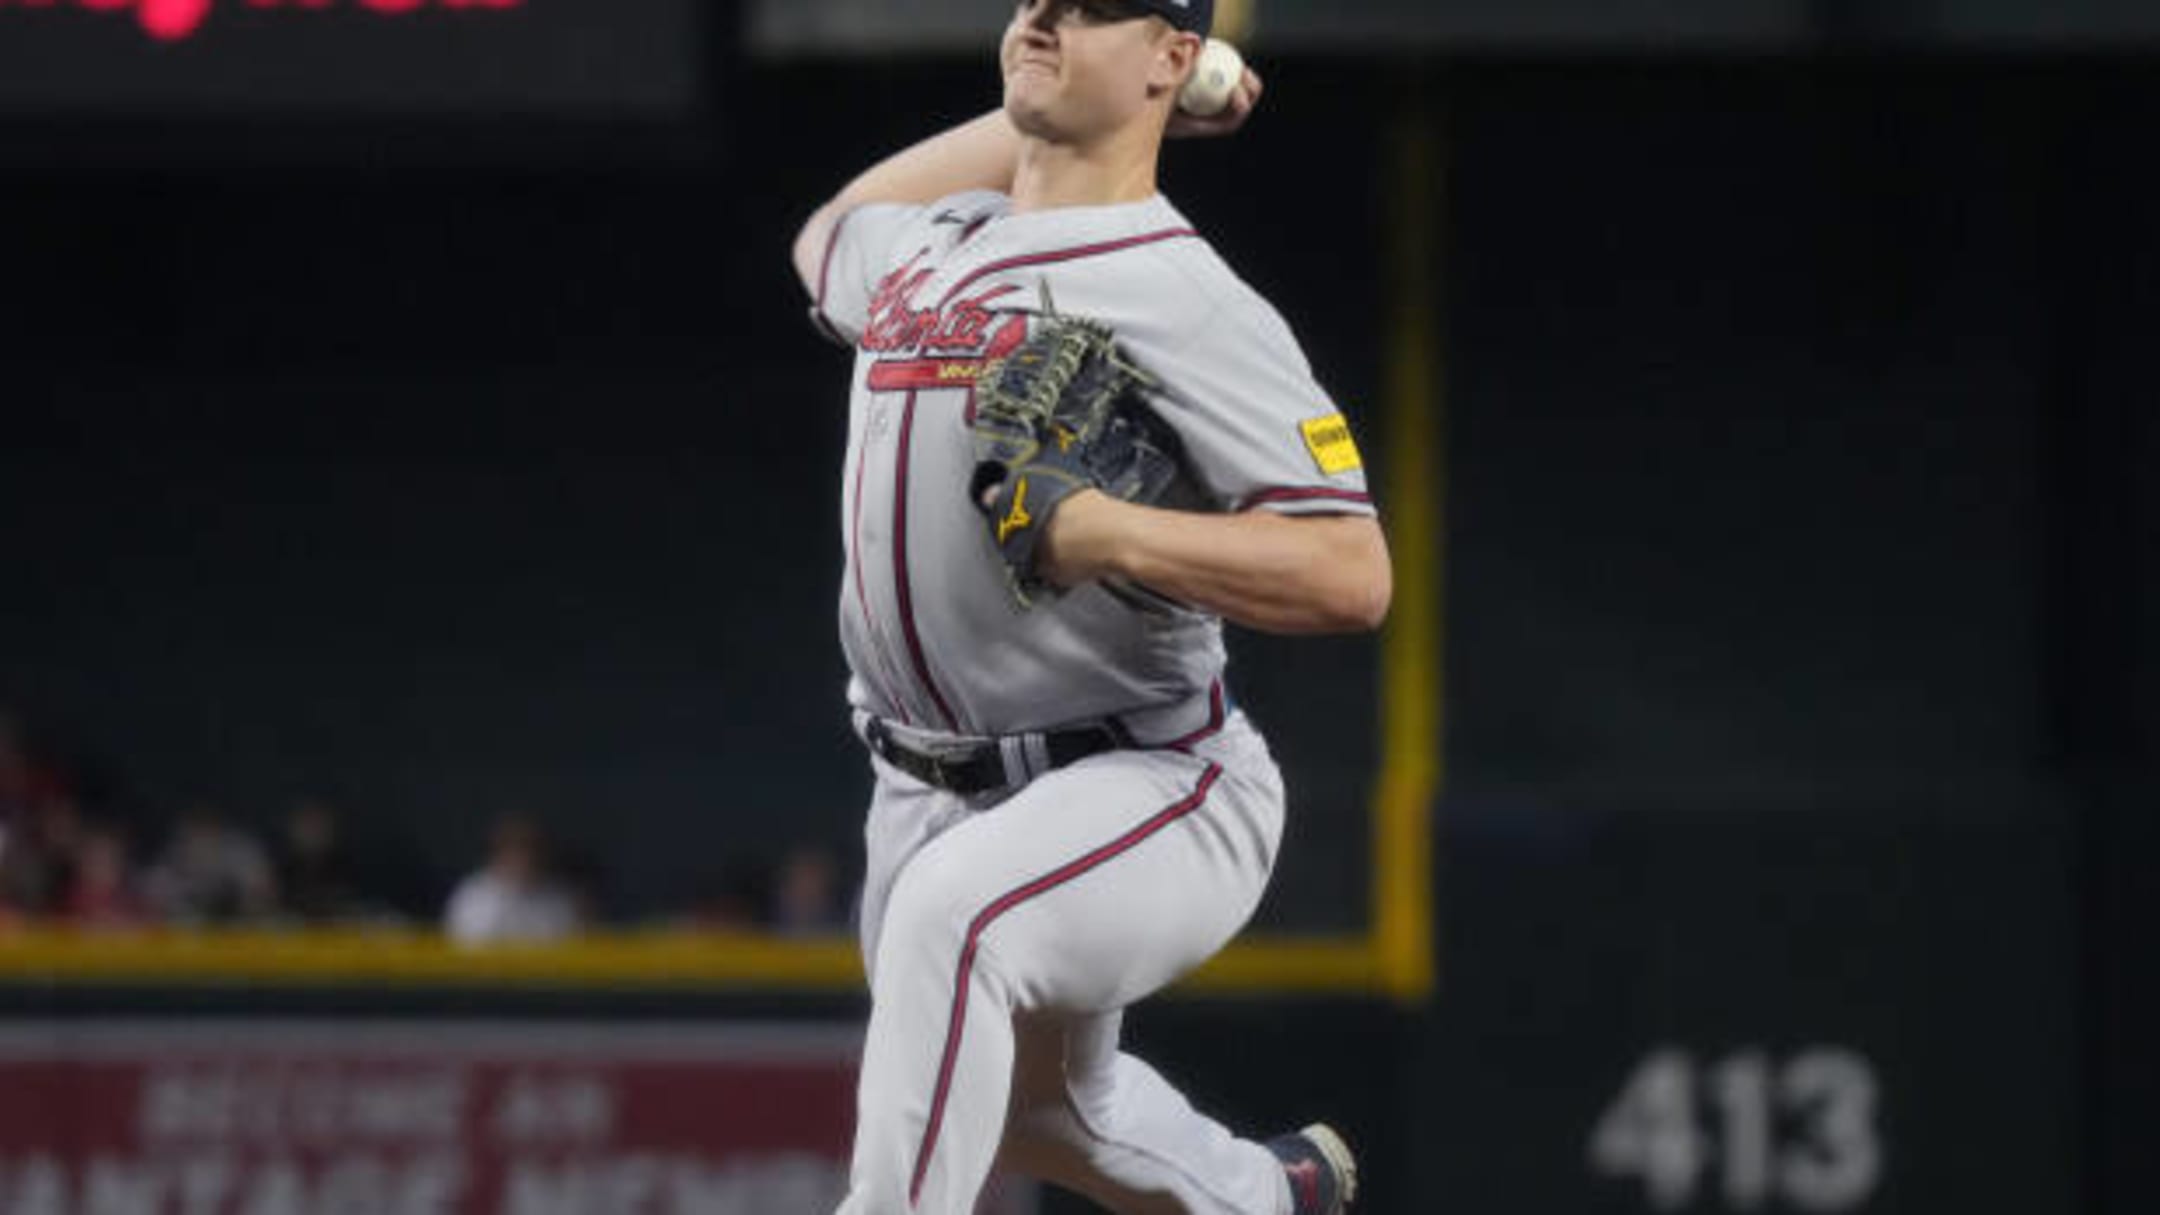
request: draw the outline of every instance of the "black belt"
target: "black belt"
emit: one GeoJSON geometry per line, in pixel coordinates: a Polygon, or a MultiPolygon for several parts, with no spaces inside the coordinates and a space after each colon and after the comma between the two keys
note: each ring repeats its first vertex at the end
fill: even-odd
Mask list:
{"type": "MultiPolygon", "coordinates": [[[[866,745],[888,763],[925,783],[960,795],[973,795],[1024,784],[1035,772],[1014,773],[1008,765],[1005,748],[997,738],[961,743],[932,752],[912,747],[898,740],[882,720],[870,716],[863,730],[866,745]]],[[[1118,728],[1105,724],[1043,732],[1038,736],[1049,771],[1128,744],[1118,728]]]]}

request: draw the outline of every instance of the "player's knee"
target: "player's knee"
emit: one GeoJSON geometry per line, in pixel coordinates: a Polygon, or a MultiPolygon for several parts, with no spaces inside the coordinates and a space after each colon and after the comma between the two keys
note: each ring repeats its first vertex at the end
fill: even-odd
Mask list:
{"type": "Polygon", "coordinates": [[[1055,1184],[1069,1184],[1068,1179],[1079,1174],[1085,1164],[1083,1135],[1064,1111],[1055,1109],[1027,1108],[1016,1105],[1010,1112],[1000,1144],[997,1167],[1002,1171],[1055,1184]]]}

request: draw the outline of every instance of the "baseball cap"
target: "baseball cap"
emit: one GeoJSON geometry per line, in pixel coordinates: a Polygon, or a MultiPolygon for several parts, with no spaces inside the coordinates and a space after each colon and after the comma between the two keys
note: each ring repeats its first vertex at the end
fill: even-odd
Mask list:
{"type": "Polygon", "coordinates": [[[1211,30],[1214,5],[1213,0],[1135,0],[1135,7],[1145,9],[1162,17],[1176,28],[1206,36],[1211,30]]]}
{"type": "Polygon", "coordinates": [[[1177,29],[1207,36],[1211,29],[1215,0],[1082,0],[1086,7],[1114,13],[1121,19],[1136,19],[1151,15],[1159,16],[1177,29]]]}

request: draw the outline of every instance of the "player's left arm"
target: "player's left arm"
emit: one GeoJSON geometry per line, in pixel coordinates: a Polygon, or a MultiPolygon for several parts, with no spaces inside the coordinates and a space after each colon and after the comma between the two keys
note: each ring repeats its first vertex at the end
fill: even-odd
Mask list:
{"type": "Polygon", "coordinates": [[[1310,634],[1370,631],[1384,622],[1392,594],[1392,570],[1384,533],[1376,518],[1362,514],[1294,515],[1258,509],[1225,515],[1170,510],[1123,502],[1093,490],[1069,498],[1052,518],[1044,538],[1044,571],[1052,581],[1067,587],[1105,578],[1129,580],[1244,626],[1271,633],[1310,634]]]}

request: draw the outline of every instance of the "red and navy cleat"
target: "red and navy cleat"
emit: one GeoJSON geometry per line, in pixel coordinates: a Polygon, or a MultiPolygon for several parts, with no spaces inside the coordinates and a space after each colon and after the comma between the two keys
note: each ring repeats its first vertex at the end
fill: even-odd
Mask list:
{"type": "Polygon", "coordinates": [[[1344,1215],[1356,1195],[1357,1175],[1355,1159],[1342,1137],[1325,1124],[1313,1124],[1296,1133],[1276,1137],[1265,1144],[1283,1164],[1293,1198],[1293,1215],[1344,1215]]]}

